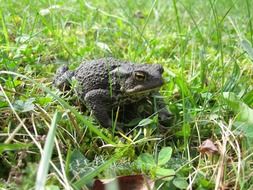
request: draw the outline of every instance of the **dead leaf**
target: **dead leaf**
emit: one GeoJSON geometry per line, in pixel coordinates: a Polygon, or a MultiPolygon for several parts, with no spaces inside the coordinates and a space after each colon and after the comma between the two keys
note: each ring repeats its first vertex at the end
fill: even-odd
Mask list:
{"type": "Polygon", "coordinates": [[[130,175],[128,176],[122,176],[114,178],[108,179],[98,179],[94,182],[92,190],[106,190],[110,189],[125,190],[152,190],[154,186],[154,181],[153,181],[144,175],[130,175]]]}
{"type": "Polygon", "coordinates": [[[203,142],[199,147],[199,150],[203,155],[204,153],[209,155],[211,154],[214,154],[219,152],[217,148],[213,142],[212,140],[208,139],[204,141],[203,142]]]}

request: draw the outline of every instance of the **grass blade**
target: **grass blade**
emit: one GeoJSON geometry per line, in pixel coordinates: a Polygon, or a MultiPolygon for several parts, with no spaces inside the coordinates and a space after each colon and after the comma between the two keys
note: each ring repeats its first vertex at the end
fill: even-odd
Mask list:
{"type": "Polygon", "coordinates": [[[28,148],[31,144],[13,143],[15,144],[6,144],[0,143],[0,155],[5,151],[19,150],[22,149],[28,148]]]}
{"type": "Polygon", "coordinates": [[[57,121],[59,117],[59,113],[57,112],[55,112],[51,125],[51,126],[48,133],[45,144],[44,149],[42,154],[41,159],[37,173],[36,184],[35,189],[38,190],[44,190],[45,182],[46,184],[46,179],[49,167],[51,157],[54,145],[54,140],[56,129],[56,127],[57,121]]]}
{"type": "Polygon", "coordinates": [[[252,46],[249,41],[245,40],[242,40],[241,43],[241,45],[245,51],[246,51],[249,56],[252,61],[253,59],[253,50],[252,46]]]}

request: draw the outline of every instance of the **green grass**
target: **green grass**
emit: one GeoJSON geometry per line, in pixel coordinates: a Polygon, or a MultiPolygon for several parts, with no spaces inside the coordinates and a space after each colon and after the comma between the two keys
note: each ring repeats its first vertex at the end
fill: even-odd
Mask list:
{"type": "Polygon", "coordinates": [[[13,1],[7,0],[0,3],[0,173],[0,189],[41,189],[35,182],[44,146],[54,151],[45,153],[47,159],[41,167],[49,165],[49,170],[45,182],[48,189],[84,189],[90,186],[94,177],[103,178],[112,178],[116,176],[145,173],[156,182],[156,187],[161,189],[194,189],[203,190],[225,188],[242,190],[253,189],[252,175],[253,149],[251,145],[253,141],[253,47],[253,36],[252,17],[253,3],[249,0],[238,1],[226,0],[192,0],[120,1],[114,0],[70,1],[31,1],[27,0],[13,1]],[[162,64],[165,70],[164,78],[167,83],[160,89],[167,105],[176,117],[175,123],[165,132],[159,131],[155,118],[143,118],[141,126],[134,128],[130,133],[122,134],[116,129],[104,129],[97,125],[89,115],[80,112],[78,107],[69,103],[76,97],[60,97],[59,92],[52,85],[52,79],[57,68],[63,64],[68,64],[72,70],[79,65],[82,60],[88,60],[109,56],[140,63],[145,62],[162,64]],[[220,153],[208,155],[200,153],[198,148],[206,139],[210,139],[219,147],[220,153]],[[46,137],[50,130],[50,125],[56,127],[55,135],[49,135],[51,140],[55,137],[54,143],[47,144],[46,137]],[[60,113],[59,120],[52,120],[56,112],[60,113]]]}

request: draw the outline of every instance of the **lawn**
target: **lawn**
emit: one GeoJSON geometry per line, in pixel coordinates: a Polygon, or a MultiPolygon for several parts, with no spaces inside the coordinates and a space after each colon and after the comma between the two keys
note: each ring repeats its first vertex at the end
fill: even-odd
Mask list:
{"type": "Polygon", "coordinates": [[[0,2],[0,175],[0,189],[41,189],[45,186],[47,190],[68,189],[89,189],[93,184],[95,179],[113,179],[119,176],[137,175],[133,177],[138,182],[138,176],[144,176],[155,185],[155,189],[223,190],[238,189],[242,190],[253,189],[253,70],[253,2],[249,0],[139,0],[135,1],[127,0],[93,0],[87,1],[77,0],[57,1],[5,0],[0,2]],[[174,115],[174,122],[160,129],[156,114],[141,119],[132,129],[102,128],[88,111],[83,110],[79,104],[74,103],[78,98],[76,93],[69,95],[63,94],[52,84],[57,68],[66,64],[73,70],[84,60],[91,60],[103,57],[114,57],[121,60],[127,60],[137,64],[148,63],[157,63],[163,66],[164,70],[163,76],[165,83],[160,90],[167,107],[174,115]]]}

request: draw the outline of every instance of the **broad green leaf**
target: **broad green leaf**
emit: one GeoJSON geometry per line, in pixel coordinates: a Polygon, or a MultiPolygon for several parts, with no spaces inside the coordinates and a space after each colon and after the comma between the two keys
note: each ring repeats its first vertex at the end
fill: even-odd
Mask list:
{"type": "Polygon", "coordinates": [[[214,189],[215,187],[215,183],[214,185],[213,180],[206,179],[202,176],[203,177],[200,177],[199,181],[198,179],[198,183],[201,187],[202,185],[202,189],[204,190],[205,189],[214,189]]]}
{"type": "Polygon", "coordinates": [[[170,160],[172,153],[172,148],[170,147],[163,147],[159,153],[158,156],[158,165],[160,166],[165,164],[170,160]]]}
{"type": "Polygon", "coordinates": [[[71,173],[78,178],[82,177],[88,173],[94,170],[93,168],[89,166],[89,161],[79,150],[75,149],[71,154],[69,160],[69,166],[68,166],[71,173]]]}
{"type": "Polygon", "coordinates": [[[223,96],[226,101],[228,106],[236,113],[238,113],[238,115],[237,120],[242,122],[246,122],[250,124],[253,124],[253,109],[251,109],[248,105],[243,102],[233,93],[228,92],[224,92],[223,95],[223,96]]]}
{"type": "Polygon", "coordinates": [[[175,172],[173,169],[169,169],[158,167],[157,166],[155,173],[156,171],[156,176],[159,177],[166,177],[162,179],[166,181],[168,181],[172,180],[173,176],[174,178],[175,172]]]}
{"type": "Polygon", "coordinates": [[[186,189],[188,186],[189,185],[186,179],[180,177],[176,177],[173,181],[173,184],[179,189],[186,189]]]}
{"type": "Polygon", "coordinates": [[[235,121],[233,124],[239,132],[239,133],[243,132],[245,136],[253,139],[253,124],[241,121],[235,121]]]}
{"type": "Polygon", "coordinates": [[[9,78],[5,81],[5,85],[6,87],[12,89],[10,88],[14,88],[19,85],[22,84],[22,81],[14,78],[14,79],[10,77],[7,77],[9,78]]]}
{"type": "Polygon", "coordinates": [[[35,98],[30,98],[24,101],[22,100],[16,100],[13,105],[14,109],[17,111],[22,112],[26,112],[34,110],[34,106],[35,107],[33,102],[35,101],[35,98]]]}
{"type": "Polygon", "coordinates": [[[145,167],[150,168],[156,166],[155,160],[154,159],[152,155],[147,153],[144,153],[140,155],[137,160],[137,163],[141,165],[141,167],[143,166],[147,166],[145,167]]]}
{"type": "Polygon", "coordinates": [[[72,184],[75,189],[80,189],[86,184],[89,182],[96,176],[101,172],[103,171],[112,165],[112,164],[123,156],[127,149],[127,148],[121,151],[116,153],[108,160],[104,163],[99,166],[94,170],[86,175],[82,177],[78,180],[72,184]]]}
{"type": "Polygon", "coordinates": [[[245,136],[251,138],[253,138],[253,124],[249,124],[251,125],[247,125],[244,130],[245,136]]]}
{"type": "Polygon", "coordinates": [[[36,98],[36,102],[42,106],[48,105],[47,104],[52,102],[53,100],[53,98],[48,96],[46,97],[40,97],[36,98]]]}

